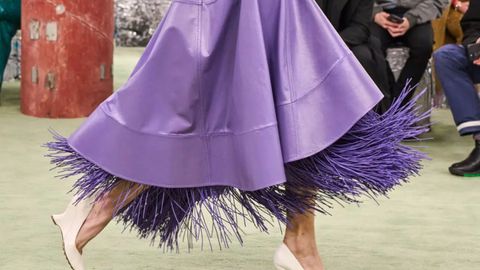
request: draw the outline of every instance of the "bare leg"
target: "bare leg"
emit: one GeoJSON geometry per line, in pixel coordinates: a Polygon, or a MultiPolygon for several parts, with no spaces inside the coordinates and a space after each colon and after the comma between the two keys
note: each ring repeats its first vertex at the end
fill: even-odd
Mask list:
{"type": "Polygon", "coordinates": [[[305,270],[324,270],[323,264],[319,254],[315,239],[315,216],[313,212],[308,212],[303,214],[289,214],[290,226],[286,230],[284,242],[295,256],[305,270]]]}
{"type": "Polygon", "coordinates": [[[91,211],[87,217],[78,234],[76,240],[76,246],[79,252],[81,253],[86,244],[102,231],[112,219],[115,211],[127,205],[131,202],[147,188],[148,186],[137,184],[123,180],[121,180],[111,191],[107,193],[93,206],[91,211]]]}

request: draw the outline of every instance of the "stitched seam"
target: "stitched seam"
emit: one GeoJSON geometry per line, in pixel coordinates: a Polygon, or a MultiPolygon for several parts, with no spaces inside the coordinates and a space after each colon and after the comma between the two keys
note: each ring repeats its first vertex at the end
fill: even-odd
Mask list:
{"type": "Polygon", "coordinates": [[[130,131],[139,134],[151,136],[158,136],[171,138],[184,139],[182,138],[188,139],[194,137],[207,137],[230,136],[241,136],[245,135],[249,133],[257,132],[262,130],[277,126],[277,123],[266,124],[253,129],[248,130],[240,132],[214,132],[207,134],[189,134],[187,135],[183,134],[161,133],[152,133],[144,132],[133,129],[130,127],[120,123],[113,117],[104,110],[102,106],[99,107],[105,115],[117,124],[130,131]]]}
{"type": "MultiPolygon", "coordinates": [[[[201,130],[202,134],[207,134],[207,105],[206,100],[203,94],[204,89],[203,87],[202,66],[205,64],[202,57],[202,53],[203,29],[203,13],[204,1],[201,1],[203,4],[198,6],[197,27],[197,49],[198,47],[197,55],[197,59],[198,85],[199,97],[201,105],[201,130]]],[[[210,156],[210,137],[206,136],[202,136],[202,141],[204,145],[205,149],[205,154],[207,165],[207,181],[210,183],[212,180],[212,166],[210,156]]]]}
{"type": "Polygon", "coordinates": [[[275,105],[278,107],[289,105],[294,103],[310,95],[315,92],[314,90],[324,83],[329,76],[335,69],[338,65],[351,55],[351,53],[347,53],[335,62],[330,69],[322,79],[318,80],[318,83],[315,84],[315,86],[311,87],[307,92],[298,98],[297,97],[294,101],[293,99],[290,101],[275,105]]]}
{"type": "MultiPolygon", "coordinates": [[[[286,13],[286,20],[284,28],[286,40],[286,62],[287,62],[286,66],[288,77],[288,81],[290,96],[290,101],[296,100],[296,92],[293,87],[291,67],[292,60],[291,45],[290,32],[287,28],[290,23],[291,18],[290,17],[290,13],[287,9],[288,5],[286,5],[284,9],[286,13]]],[[[298,122],[295,107],[290,107],[290,112],[293,119],[293,124],[294,126],[293,131],[295,135],[294,137],[295,145],[295,149],[294,151],[296,156],[298,153],[299,146],[298,137],[298,130],[297,126],[298,122]]]]}

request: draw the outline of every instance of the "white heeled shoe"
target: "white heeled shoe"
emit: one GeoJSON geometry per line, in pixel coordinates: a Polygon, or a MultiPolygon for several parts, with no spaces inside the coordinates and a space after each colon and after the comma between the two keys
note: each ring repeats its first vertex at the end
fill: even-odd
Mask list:
{"type": "Polygon", "coordinates": [[[74,270],[85,270],[85,266],[83,261],[82,254],[78,250],[75,243],[79,231],[91,210],[93,206],[93,199],[87,199],[83,200],[76,205],[74,203],[78,198],[74,196],[74,197],[67,207],[65,211],[61,214],[51,216],[52,220],[60,229],[62,234],[64,254],[70,266],[74,270]]]}
{"type": "Polygon", "coordinates": [[[274,264],[277,270],[304,270],[300,263],[295,257],[294,255],[285,244],[282,244],[277,250],[275,253],[274,258],[274,264]]]}

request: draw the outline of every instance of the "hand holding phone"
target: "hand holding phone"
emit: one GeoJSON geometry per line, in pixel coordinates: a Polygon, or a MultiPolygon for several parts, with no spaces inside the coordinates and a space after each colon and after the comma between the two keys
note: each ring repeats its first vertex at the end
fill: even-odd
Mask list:
{"type": "Polygon", "coordinates": [[[393,23],[399,24],[403,23],[404,20],[405,19],[399,16],[394,14],[390,14],[387,18],[387,20],[393,23]]]}
{"type": "Polygon", "coordinates": [[[467,54],[470,61],[475,62],[480,59],[480,43],[474,43],[476,44],[471,44],[467,46],[467,54]]]}
{"type": "Polygon", "coordinates": [[[392,25],[387,28],[387,30],[391,36],[395,38],[398,37],[405,35],[406,33],[410,28],[410,24],[408,20],[408,19],[399,16],[394,14],[389,14],[388,18],[387,16],[387,21],[392,25]]]}

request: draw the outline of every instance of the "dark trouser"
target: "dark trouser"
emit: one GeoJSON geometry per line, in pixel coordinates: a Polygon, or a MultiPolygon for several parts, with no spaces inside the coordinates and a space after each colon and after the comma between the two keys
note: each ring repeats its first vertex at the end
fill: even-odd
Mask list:
{"type": "Polygon", "coordinates": [[[391,100],[390,85],[388,79],[387,67],[387,63],[382,53],[381,52],[379,43],[377,39],[373,40],[371,39],[368,43],[350,47],[351,50],[367,72],[375,83],[385,96],[384,100],[377,106],[376,111],[380,113],[385,112],[388,108],[390,104],[391,100]]]}
{"type": "Polygon", "coordinates": [[[1,21],[0,19],[0,91],[3,79],[4,71],[6,67],[10,53],[11,49],[11,41],[17,30],[17,26],[10,23],[11,22],[5,21],[1,21]]]}
{"type": "Polygon", "coordinates": [[[480,133],[480,100],[474,84],[480,83],[480,66],[475,65],[468,60],[465,47],[457,45],[447,45],[434,52],[434,58],[436,71],[452,111],[457,128],[460,134],[464,135],[480,133]]]}
{"type": "MultiPolygon", "coordinates": [[[[419,24],[413,27],[403,36],[394,38],[389,34],[387,30],[376,24],[372,24],[371,30],[372,34],[380,40],[382,50],[386,55],[386,51],[391,45],[399,42],[410,49],[410,55],[397,81],[392,87],[392,95],[394,98],[398,97],[404,88],[408,80],[412,78],[411,85],[415,85],[419,83],[425,71],[432,53],[433,41],[433,31],[430,21],[429,23],[419,24]]],[[[411,99],[413,93],[412,91],[405,101],[406,102],[411,99]]]]}

